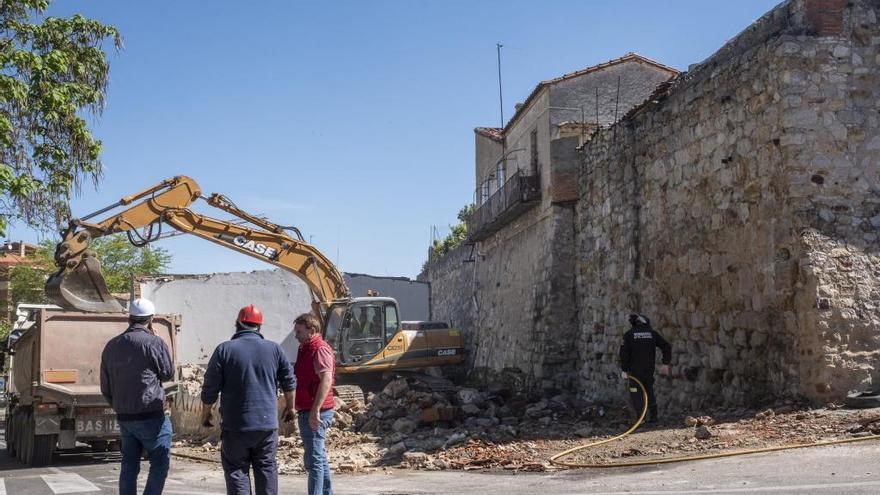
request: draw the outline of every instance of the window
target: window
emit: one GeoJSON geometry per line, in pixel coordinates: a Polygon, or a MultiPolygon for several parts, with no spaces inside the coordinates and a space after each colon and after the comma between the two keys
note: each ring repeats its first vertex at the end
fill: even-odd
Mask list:
{"type": "Polygon", "coordinates": [[[504,160],[497,165],[496,169],[496,173],[497,189],[501,189],[503,187],[506,180],[506,169],[504,160]]]}
{"type": "Polygon", "coordinates": [[[385,307],[385,341],[386,343],[397,333],[399,326],[397,310],[396,306],[392,304],[387,304],[385,307]]]}
{"type": "Polygon", "coordinates": [[[538,175],[539,169],[539,159],[538,150],[537,133],[536,129],[531,132],[530,139],[531,161],[531,169],[533,175],[538,175]]]}
{"type": "Polygon", "coordinates": [[[491,181],[487,180],[482,183],[480,190],[480,203],[481,205],[488,201],[490,194],[490,182],[491,181]]]}

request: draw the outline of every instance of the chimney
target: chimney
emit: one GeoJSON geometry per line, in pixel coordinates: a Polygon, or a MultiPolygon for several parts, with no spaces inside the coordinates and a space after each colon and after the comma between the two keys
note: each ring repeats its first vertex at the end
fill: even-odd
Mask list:
{"type": "Polygon", "coordinates": [[[25,244],[23,240],[20,240],[19,243],[19,254],[22,258],[25,257],[25,244]]]}
{"type": "Polygon", "coordinates": [[[523,107],[523,103],[516,103],[515,106],[515,112],[519,112],[519,110],[523,107]]]}

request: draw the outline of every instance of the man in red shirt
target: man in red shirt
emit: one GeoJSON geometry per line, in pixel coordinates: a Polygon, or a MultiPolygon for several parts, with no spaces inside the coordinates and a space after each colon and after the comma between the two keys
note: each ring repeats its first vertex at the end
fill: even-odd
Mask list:
{"type": "Polygon", "coordinates": [[[296,378],[295,405],[300,433],[304,448],[304,467],[308,474],[308,495],[332,495],[331,476],[325,444],[326,432],[332,422],[334,401],[332,390],[334,380],[335,360],[333,351],[329,344],[322,339],[320,321],[313,315],[305,312],[294,320],[294,333],[299,343],[298,357],[294,367],[294,373],[296,378]]]}

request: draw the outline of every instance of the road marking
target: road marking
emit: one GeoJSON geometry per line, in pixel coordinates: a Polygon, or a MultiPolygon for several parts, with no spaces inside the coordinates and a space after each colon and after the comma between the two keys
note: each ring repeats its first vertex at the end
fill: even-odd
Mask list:
{"type": "Polygon", "coordinates": [[[215,492],[195,491],[171,490],[165,489],[167,490],[163,490],[163,494],[178,495],[226,495],[227,492],[215,492]]]}
{"type": "MultiPolygon", "coordinates": [[[[864,482],[853,482],[799,485],[727,488],[715,488],[684,490],[678,489],[671,491],[661,490],[636,491],[630,490],[624,491],[602,492],[593,492],[593,495],[693,495],[716,494],[753,493],[768,493],[784,491],[798,493],[809,490],[820,490],[823,492],[829,492],[833,489],[880,486],[880,481],[868,481],[864,482]]],[[[584,492],[577,492],[578,495],[584,492]]]]}
{"type": "Polygon", "coordinates": [[[102,490],[78,474],[55,474],[53,475],[42,475],[41,477],[55,495],[94,492],[99,492],[102,490]]]}
{"type": "Polygon", "coordinates": [[[0,478],[0,495],[6,495],[7,493],[6,487],[5,484],[5,480],[4,478],[0,478]]]}

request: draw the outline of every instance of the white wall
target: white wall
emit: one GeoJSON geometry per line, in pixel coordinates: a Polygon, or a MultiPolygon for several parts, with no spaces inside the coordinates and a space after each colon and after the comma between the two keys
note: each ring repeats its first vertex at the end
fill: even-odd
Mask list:
{"type": "MultiPolygon", "coordinates": [[[[206,363],[217,345],[229,339],[235,331],[234,323],[240,308],[253,303],[264,313],[263,336],[280,344],[291,361],[295,360],[298,345],[292,334],[292,322],[296,316],[311,309],[309,292],[305,284],[289,272],[278,270],[262,270],[250,272],[224,273],[200,275],[170,275],[151,277],[140,281],[141,296],[155,301],[157,312],[182,314],[182,324],[178,339],[180,363],[206,363]]],[[[402,320],[428,320],[430,315],[429,296],[429,284],[400,277],[375,277],[357,274],[343,274],[353,296],[365,296],[367,289],[377,290],[382,296],[395,297],[399,302],[402,320]]]]}

